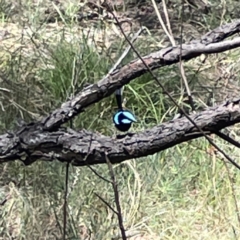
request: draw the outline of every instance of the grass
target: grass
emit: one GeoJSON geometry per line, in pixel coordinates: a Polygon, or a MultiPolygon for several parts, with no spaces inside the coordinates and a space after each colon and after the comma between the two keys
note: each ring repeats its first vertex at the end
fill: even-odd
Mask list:
{"type": "MultiPolygon", "coordinates": [[[[76,23],[75,17],[77,5],[66,5],[67,10],[65,15],[61,13],[60,6],[52,6],[49,1],[39,1],[37,5],[23,0],[20,7],[25,10],[15,13],[16,8],[5,5],[0,9],[4,28],[9,31],[10,39],[0,45],[2,58],[0,65],[1,74],[4,78],[0,86],[10,91],[0,91],[0,130],[3,134],[8,129],[16,129],[16,118],[21,118],[28,122],[36,119],[41,115],[45,115],[82,88],[84,84],[98,81],[112,66],[116,58],[120,55],[125,45],[124,40],[117,37],[111,45],[110,23],[105,23],[105,33],[106,41],[101,40],[100,23],[94,21],[93,25],[98,28],[90,33],[76,23]],[[59,23],[47,24],[44,12],[48,8],[58,14],[59,23]],[[32,34],[21,34],[23,27],[30,29],[32,34]],[[22,20],[16,23],[16,18],[22,20]]],[[[223,162],[221,155],[214,152],[205,139],[198,139],[177,146],[154,155],[139,159],[135,159],[113,166],[119,185],[119,190],[124,223],[128,235],[133,239],[238,239],[240,229],[234,197],[239,201],[240,190],[238,186],[240,182],[239,172],[229,164],[223,162]]],[[[63,227],[63,201],[65,185],[65,174],[66,164],[55,161],[51,162],[37,162],[27,167],[16,161],[0,165],[1,172],[0,203],[0,239],[62,239],[63,227]]],[[[111,186],[98,177],[87,167],[70,167],[69,181],[67,239],[117,239],[120,233],[116,216],[94,193],[98,194],[114,207],[114,195],[111,186]]],[[[132,131],[140,131],[173,118],[177,110],[162,92],[158,85],[147,74],[131,82],[125,89],[126,107],[133,110],[140,121],[132,127],[132,131]]],[[[238,49],[230,52],[208,57],[205,63],[201,65],[201,58],[185,63],[186,74],[191,83],[191,88],[196,91],[199,107],[203,107],[206,97],[200,85],[208,85],[208,89],[213,88],[216,78],[224,76],[223,82],[238,77],[238,62],[236,58],[238,49]]],[[[112,96],[90,107],[72,122],[75,129],[86,129],[112,135],[116,133],[111,119],[116,107],[115,98],[112,96]]],[[[183,99],[178,71],[176,65],[154,71],[172,95],[181,103],[183,99]]],[[[137,41],[136,46],[142,53],[149,53],[148,45],[156,48],[159,36],[145,36],[148,41],[137,41]]],[[[216,143],[237,161],[239,157],[239,151],[215,137],[216,143]]],[[[207,28],[211,29],[219,24],[213,14],[204,17],[201,23],[207,28]]],[[[106,165],[92,166],[101,176],[110,179],[106,165]]],[[[229,129],[234,138],[238,139],[238,126],[229,129]]],[[[125,61],[127,62],[134,58],[132,52],[125,61]]]]}

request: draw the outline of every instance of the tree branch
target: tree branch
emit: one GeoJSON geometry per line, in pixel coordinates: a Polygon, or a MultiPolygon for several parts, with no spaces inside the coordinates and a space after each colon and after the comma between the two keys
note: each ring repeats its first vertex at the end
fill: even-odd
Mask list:
{"type": "MultiPolygon", "coordinates": [[[[54,111],[46,117],[41,120],[44,129],[51,131],[59,128],[64,123],[65,123],[80,113],[87,107],[111,95],[115,90],[128,83],[132,80],[146,73],[148,70],[144,65],[140,59],[135,59],[128,64],[104,77],[96,84],[92,84],[85,88],[72,99],[62,104],[62,106],[54,111]]],[[[179,46],[173,47],[168,47],[143,57],[143,59],[149,67],[152,70],[179,62],[180,58],[186,61],[201,55],[202,54],[206,54],[217,53],[240,47],[240,37],[222,42],[220,42],[228,37],[240,32],[240,20],[237,20],[231,23],[221,26],[203,36],[200,40],[195,40],[188,44],[182,44],[182,51],[179,46]]]]}
{"type": "MultiPolygon", "coordinates": [[[[45,131],[36,124],[30,124],[24,127],[14,134],[8,134],[0,135],[0,162],[4,162],[18,159],[22,160],[25,164],[30,164],[39,159],[50,161],[55,160],[71,162],[74,165],[82,166],[95,164],[106,163],[106,152],[111,163],[118,163],[129,159],[142,157],[159,152],[183,142],[198,138],[203,135],[191,124],[186,117],[182,118],[173,120],[138,133],[133,133],[121,139],[112,138],[98,133],[93,133],[85,130],[77,131],[63,128],[55,132],[51,132],[45,131]]],[[[193,120],[206,134],[210,134],[240,122],[240,99],[230,101],[218,106],[209,108],[199,113],[190,115],[193,120]]]]}
{"type": "MultiPolygon", "coordinates": [[[[135,78],[147,72],[147,69],[140,59],[136,59],[120,69],[113,72],[98,82],[85,88],[70,100],[62,104],[62,106],[51,113],[46,117],[35,123],[31,123],[22,127],[17,131],[0,135],[0,162],[12,161],[17,159],[22,161],[27,165],[39,159],[50,161],[54,160],[65,161],[79,166],[106,163],[105,156],[106,152],[111,163],[118,163],[129,159],[143,157],[166,149],[186,141],[197,138],[202,136],[195,126],[185,117],[167,122],[148,130],[142,132],[129,134],[121,139],[112,138],[99,133],[95,133],[84,130],[80,131],[75,131],[71,129],[60,128],[61,125],[71,119],[93,103],[97,102],[113,93],[116,89],[128,83],[135,78]]],[[[175,47],[169,47],[148,55],[143,58],[151,70],[175,63],[179,61],[181,55],[181,60],[188,60],[203,54],[214,53],[228,50],[240,46],[240,38],[219,42],[232,35],[240,31],[240,19],[232,23],[219,27],[208,33],[199,40],[195,40],[188,44],[182,44],[182,51],[179,46],[175,47]]],[[[240,99],[237,99],[189,116],[197,125],[201,129],[207,134],[215,133],[226,127],[240,122],[240,99]]]]}

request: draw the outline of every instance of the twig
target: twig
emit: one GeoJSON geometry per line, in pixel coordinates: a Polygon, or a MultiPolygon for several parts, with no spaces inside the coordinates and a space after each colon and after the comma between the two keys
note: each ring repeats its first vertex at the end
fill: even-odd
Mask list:
{"type": "MultiPolygon", "coordinates": [[[[227,169],[228,175],[230,182],[231,189],[234,203],[236,211],[238,222],[239,226],[240,224],[240,214],[238,205],[235,192],[234,189],[234,185],[233,187],[232,181],[230,175],[230,171],[228,166],[225,161],[223,161],[226,169],[227,169]]],[[[237,234],[235,230],[234,226],[232,226],[233,230],[233,232],[235,236],[236,239],[240,239],[237,236],[237,234]]]]}
{"type": "Polygon", "coordinates": [[[86,166],[97,176],[101,179],[108,183],[110,183],[112,182],[107,179],[103,177],[95,170],[89,165],[86,166]]]}
{"type": "Polygon", "coordinates": [[[118,212],[112,207],[111,206],[108,202],[104,200],[101,196],[94,192],[95,195],[107,206],[112,210],[110,211],[112,211],[116,214],[118,214],[118,212]]]}
{"type": "MultiPolygon", "coordinates": [[[[175,46],[175,41],[173,37],[169,32],[166,27],[160,14],[157,7],[155,0],[152,0],[152,3],[155,11],[157,15],[159,21],[164,31],[168,37],[172,45],[175,46]]],[[[166,14],[165,15],[167,18],[166,14]]]]}
{"type": "Polygon", "coordinates": [[[218,131],[216,132],[215,133],[215,134],[224,140],[237,147],[240,148],[240,143],[236,141],[230,137],[223,133],[219,131],[218,131]]]}
{"type": "MultiPolygon", "coordinates": [[[[117,61],[114,65],[109,71],[105,77],[109,77],[111,73],[113,73],[120,65],[123,60],[127,55],[131,49],[131,45],[128,45],[128,46],[117,61]]],[[[134,43],[140,34],[143,30],[144,28],[141,27],[139,31],[135,34],[131,40],[131,43],[134,43]]],[[[124,86],[121,88],[116,90],[116,91],[120,91],[123,92],[124,86]]],[[[123,93],[119,94],[122,95],[122,94],[123,93]]]]}
{"type": "Polygon", "coordinates": [[[117,183],[115,177],[115,175],[113,169],[112,164],[109,159],[107,155],[107,153],[105,153],[106,159],[107,164],[109,169],[109,173],[112,181],[112,185],[114,192],[114,196],[117,210],[117,214],[119,226],[121,232],[122,238],[124,240],[126,240],[127,239],[125,230],[123,225],[123,221],[120,202],[119,196],[117,183]]]}
{"type": "MultiPolygon", "coordinates": [[[[165,16],[167,23],[168,30],[167,30],[157,7],[155,0],[152,0],[153,5],[156,13],[158,17],[159,21],[161,25],[168,37],[173,47],[176,46],[176,43],[172,32],[168,14],[165,0],[162,1],[163,5],[163,8],[165,16]]],[[[188,102],[193,110],[195,109],[194,106],[192,95],[189,87],[185,72],[183,64],[182,57],[181,59],[182,54],[180,54],[180,59],[178,65],[177,63],[180,73],[180,74],[184,83],[185,87],[188,97],[188,102]]],[[[183,28],[183,24],[181,24],[181,35],[180,50],[182,53],[182,46],[183,28]]],[[[181,17],[181,23],[183,22],[182,19],[182,17],[184,13],[184,6],[182,2],[181,17]]]]}
{"type": "Polygon", "coordinates": [[[64,199],[63,214],[63,240],[67,239],[66,238],[66,234],[67,220],[67,208],[68,204],[67,206],[68,190],[68,186],[69,170],[69,164],[71,163],[67,162],[66,168],[65,185],[64,199]]]}
{"type": "MultiPolygon", "coordinates": [[[[113,72],[117,69],[123,60],[127,55],[131,49],[131,45],[128,45],[128,46],[117,61],[112,68],[111,68],[106,76],[107,77],[113,72]]],[[[132,42],[130,43],[134,43],[138,37],[144,29],[142,26],[140,29],[133,37],[130,41],[132,42]]]]}

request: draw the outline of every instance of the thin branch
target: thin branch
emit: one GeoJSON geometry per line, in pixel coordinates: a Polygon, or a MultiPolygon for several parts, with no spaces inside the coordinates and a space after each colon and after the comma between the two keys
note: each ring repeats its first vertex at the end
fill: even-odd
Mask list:
{"type": "Polygon", "coordinates": [[[107,207],[111,209],[111,211],[115,213],[117,215],[118,214],[116,210],[113,208],[111,206],[108,202],[104,200],[101,196],[96,193],[94,193],[107,207]]]}
{"type": "Polygon", "coordinates": [[[223,133],[219,131],[217,132],[215,132],[215,134],[224,140],[233,145],[237,147],[238,148],[240,148],[240,143],[237,141],[236,141],[230,137],[223,133]]]}
{"type": "MultiPolygon", "coordinates": [[[[183,63],[181,57],[181,53],[180,55],[180,59],[178,65],[177,63],[181,77],[185,86],[186,91],[188,96],[188,102],[192,109],[193,112],[195,109],[193,99],[189,85],[187,80],[183,63]]],[[[165,0],[162,1],[164,15],[167,22],[167,27],[169,32],[166,32],[166,33],[169,37],[171,43],[173,47],[176,46],[176,42],[175,40],[171,29],[171,25],[169,19],[167,8],[165,0]]],[[[181,35],[180,49],[182,49],[183,28],[183,22],[182,20],[184,12],[184,5],[182,0],[181,9],[181,24],[180,37],[181,35]]],[[[154,6],[156,12],[162,26],[163,28],[164,23],[159,12],[157,7],[156,4],[154,6]]],[[[155,0],[151,0],[153,1],[155,2],[155,0]]],[[[165,27],[164,29],[166,29],[165,27]]]]}
{"type": "MultiPolygon", "coordinates": [[[[131,49],[131,47],[129,44],[128,46],[117,61],[114,65],[109,71],[107,75],[104,77],[107,77],[119,68],[120,65],[131,49]]],[[[132,45],[137,39],[141,33],[144,29],[145,28],[140,28],[140,30],[135,34],[131,40],[132,45]]]]}
{"type": "MultiPolygon", "coordinates": [[[[173,47],[174,45],[175,47],[175,41],[172,34],[171,29],[169,22],[168,16],[165,12],[165,16],[167,20],[167,22],[169,25],[168,24],[168,29],[167,29],[161,16],[159,11],[155,0],[152,0],[152,4],[153,6],[159,21],[165,33],[168,37],[173,47]]],[[[164,6],[164,1],[163,4],[164,6]]]]}
{"type": "Polygon", "coordinates": [[[104,177],[99,174],[96,170],[91,167],[92,166],[87,165],[88,168],[97,176],[104,181],[108,183],[111,183],[111,181],[110,181],[104,177]]]}
{"type": "Polygon", "coordinates": [[[66,238],[66,234],[67,222],[67,208],[68,204],[67,206],[68,190],[68,186],[69,170],[69,162],[67,162],[66,168],[65,185],[64,197],[63,214],[63,240],[67,239],[66,238]]]}
{"type": "MultiPolygon", "coordinates": [[[[236,213],[238,221],[239,227],[240,225],[240,214],[239,210],[238,203],[236,195],[234,188],[233,181],[234,183],[234,179],[232,179],[232,176],[231,178],[229,167],[224,159],[222,159],[222,160],[227,171],[230,184],[232,195],[236,211],[236,213]]],[[[235,238],[236,239],[240,239],[236,236],[238,235],[234,226],[232,226],[233,231],[235,238]]]]}
{"type": "Polygon", "coordinates": [[[119,196],[117,183],[115,177],[115,175],[113,169],[112,164],[109,159],[107,155],[107,153],[105,153],[106,155],[106,160],[108,167],[110,176],[112,181],[112,185],[114,193],[115,205],[116,203],[117,212],[118,222],[122,237],[123,240],[125,240],[127,239],[126,234],[123,223],[122,213],[121,209],[120,200],[119,196]]]}

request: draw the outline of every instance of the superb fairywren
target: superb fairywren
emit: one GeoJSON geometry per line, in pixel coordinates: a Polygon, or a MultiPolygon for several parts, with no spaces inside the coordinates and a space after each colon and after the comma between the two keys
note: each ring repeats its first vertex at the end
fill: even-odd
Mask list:
{"type": "Polygon", "coordinates": [[[118,110],[113,116],[113,121],[115,125],[115,127],[119,130],[124,132],[129,130],[131,126],[132,123],[137,121],[134,115],[128,110],[124,110],[122,106],[122,89],[118,89],[115,91],[116,101],[117,99],[118,110]]]}

